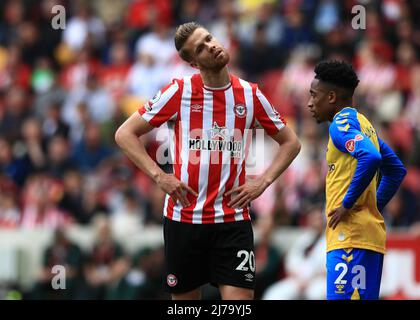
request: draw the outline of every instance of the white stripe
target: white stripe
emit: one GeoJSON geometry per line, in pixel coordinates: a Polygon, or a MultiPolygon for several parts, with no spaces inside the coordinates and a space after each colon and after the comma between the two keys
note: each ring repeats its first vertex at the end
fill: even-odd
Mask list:
{"type": "Polygon", "coordinates": [[[157,102],[152,105],[150,111],[146,111],[142,116],[147,122],[150,122],[153,118],[153,117],[157,115],[167,103],[174,95],[178,90],[179,88],[178,82],[174,81],[172,85],[163,93],[157,102]]]}
{"type": "MultiPolygon", "coordinates": [[[[189,176],[188,172],[189,154],[188,143],[190,127],[190,116],[191,88],[191,77],[185,77],[181,101],[181,105],[180,110],[181,116],[180,129],[182,126],[182,137],[180,137],[181,149],[181,155],[180,153],[182,163],[181,168],[181,181],[188,184],[189,176]]],[[[174,207],[173,216],[173,220],[177,221],[181,221],[181,205],[179,201],[174,207]]]]}
{"type": "Polygon", "coordinates": [[[167,193],[165,196],[164,205],[163,212],[165,217],[167,217],[168,214],[167,213],[168,204],[169,196],[167,193]]]}
{"type": "Polygon", "coordinates": [[[244,89],[245,103],[247,107],[246,128],[247,129],[251,129],[252,122],[254,115],[254,114],[253,93],[251,85],[247,82],[241,79],[238,80],[240,80],[240,84],[242,85],[244,89]]]}
{"type": "Polygon", "coordinates": [[[256,94],[257,98],[258,98],[262,105],[266,113],[272,122],[274,123],[278,130],[282,129],[285,125],[281,120],[279,116],[274,112],[273,108],[269,102],[266,98],[260,91],[257,87],[256,94]]]}
{"type": "MultiPolygon", "coordinates": [[[[230,169],[231,159],[230,152],[222,152],[222,161],[220,177],[219,190],[214,204],[215,214],[215,223],[222,223],[224,220],[224,213],[222,204],[223,196],[225,192],[225,187],[230,175],[230,169]]],[[[225,91],[225,127],[229,129],[230,136],[233,137],[234,133],[235,123],[234,104],[235,105],[233,89],[232,87],[225,91]]]]}
{"type": "MultiPolygon", "coordinates": [[[[210,150],[201,150],[200,155],[200,159],[199,180],[198,189],[199,193],[196,204],[194,208],[193,215],[193,223],[202,224],[202,219],[203,209],[207,195],[208,177],[209,172],[210,156],[210,150]]],[[[203,123],[202,127],[203,137],[204,140],[210,139],[210,129],[212,129],[213,121],[213,92],[203,89],[203,94],[204,98],[203,107],[203,123]]]]}
{"type": "Polygon", "coordinates": [[[173,121],[169,121],[166,123],[167,127],[168,142],[169,152],[169,162],[170,164],[174,164],[176,159],[175,158],[175,143],[174,139],[175,135],[175,124],[173,121]]]}

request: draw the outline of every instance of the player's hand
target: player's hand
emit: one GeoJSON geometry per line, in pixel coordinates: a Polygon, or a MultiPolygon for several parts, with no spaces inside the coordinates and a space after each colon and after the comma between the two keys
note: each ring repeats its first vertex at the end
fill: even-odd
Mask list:
{"type": "Polygon", "coordinates": [[[230,201],[228,204],[229,207],[236,208],[243,208],[247,206],[250,202],[260,196],[268,186],[268,183],[264,183],[263,179],[249,179],[241,186],[235,188],[225,193],[225,196],[228,196],[237,193],[230,201]]]}
{"type": "Polygon", "coordinates": [[[198,195],[194,190],[184,183],[180,181],[172,174],[161,173],[156,180],[157,183],[160,188],[171,197],[175,204],[179,200],[183,207],[188,207],[190,204],[186,196],[188,192],[189,193],[197,197],[198,195]]]}
{"type": "Polygon", "coordinates": [[[349,215],[351,211],[359,211],[361,208],[361,206],[357,205],[350,209],[346,209],[342,204],[340,207],[335,209],[328,213],[328,217],[330,217],[330,220],[328,226],[334,230],[340,221],[343,221],[349,215]]]}

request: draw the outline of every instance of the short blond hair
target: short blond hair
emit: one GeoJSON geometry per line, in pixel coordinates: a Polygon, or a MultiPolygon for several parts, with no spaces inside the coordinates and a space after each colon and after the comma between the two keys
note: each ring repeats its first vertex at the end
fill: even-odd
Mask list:
{"type": "Polygon", "coordinates": [[[204,28],[203,26],[198,23],[193,21],[194,22],[191,22],[185,23],[177,27],[174,38],[175,46],[179,54],[182,59],[188,62],[190,62],[191,58],[188,53],[183,47],[185,43],[194,31],[199,28],[204,28]]]}

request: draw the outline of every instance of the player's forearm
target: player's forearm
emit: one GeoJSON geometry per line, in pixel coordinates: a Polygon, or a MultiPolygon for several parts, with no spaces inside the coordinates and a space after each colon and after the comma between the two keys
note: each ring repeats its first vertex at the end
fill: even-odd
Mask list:
{"type": "Polygon", "coordinates": [[[120,131],[116,136],[116,141],[119,146],[124,153],[136,166],[154,180],[156,181],[157,177],[163,172],[152,158],[148,154],[143,143],[139,138],[139,137],[132,133],[124,131],[120,131]]]}
{"type": "Polygon", "coordinates": [[[386,143],[379,139],[380,147],[380,151],[382,156],[381,171],[382,177],[377,193],[377,206],[379,211],[382,212],[383,209],[397,191],[405,176],[407,171],[404,165],[398,157],[390,147],[386,143]]]}
{"type": "Polygon", "coordinates": [[[275,156],[273,161],[261,177],[262,180],[266,188],[272,183],[289,167],[292,162],[300,152],[301,146],[297,138],[289,141],[285,142],[280,145],[280,149],[275,156]]]}
{"type": "Polygon", "coordinates": [[[397,191],[403,180],[407,172],[403,166],[396,171],[394,175],[383,175],[377,192],[377,206],[379,211],[382,212],[383,209],[394,195],[397,191]]]}

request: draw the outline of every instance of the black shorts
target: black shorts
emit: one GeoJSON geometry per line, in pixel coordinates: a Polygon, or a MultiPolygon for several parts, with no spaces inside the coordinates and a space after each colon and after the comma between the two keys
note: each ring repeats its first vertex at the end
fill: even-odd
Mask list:
{"type": "Polygon", "coordinates": [[[253,229],[250,221],[240,221],[227,223],[205,224],[197,224],[181,223],[164,218],[164,231],[166,266],[166,276],[165,291],[172,293],[185,293],[208,283],[215,285],[223,284],[252,289],[255,287],[255,263],[253,229]]]}

